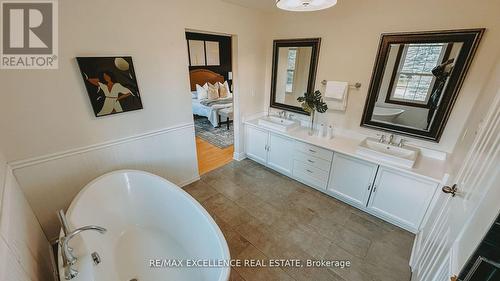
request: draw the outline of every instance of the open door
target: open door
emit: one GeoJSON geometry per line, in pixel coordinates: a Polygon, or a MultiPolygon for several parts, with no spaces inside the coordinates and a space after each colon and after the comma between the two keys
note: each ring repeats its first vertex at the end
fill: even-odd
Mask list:
{"type": "MultiPolygon", "coordinates": [[[[461,167],[456,171],[452,171],[450,185],[444,187],[435,202],[434,207],[424,228],[418,235],[411,262],[413,272],[412,281],[443,281],[456,280],[456,276],[464,265],[470,253],[465,249],[474,249],[480,241],[468,239],[466,233],[471,231],[474,226],[474,220],[481,219],[490,219],[475,216],[479,206],[484,203],[487,195],[495,189],[499,188],[498,183],[500,168],[500,90],[494,100],[461,167]]],[[[498,213],[498,202],[490,208],[496,208],[498,213]]]]}

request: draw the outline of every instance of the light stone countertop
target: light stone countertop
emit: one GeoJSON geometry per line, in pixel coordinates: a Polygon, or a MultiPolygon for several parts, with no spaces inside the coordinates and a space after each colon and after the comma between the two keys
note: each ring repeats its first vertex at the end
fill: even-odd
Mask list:
{"type": "Polygon", "coordinates": [[[251,120],[245,121],[244,124],[266,130],[274,133],[280,135],[303,142],[307,143],[339,153],[373,163],[396,170],[411,174],[431,180],[438,183],[443,183],[447,177],[446,170],[447,161],[435,158],[427,157],[420,153],[413,168],[406,168],[373,158],[360,155],[356,153],[357,148],[363,139],[359,139],[345,136],[335,133],[334,138],[330,139],[316,136],[310,136],[308,133],[309,129],[301,126],[293,129],[287,132],[281,132],[258,124],[258,118],[251,120]]]}

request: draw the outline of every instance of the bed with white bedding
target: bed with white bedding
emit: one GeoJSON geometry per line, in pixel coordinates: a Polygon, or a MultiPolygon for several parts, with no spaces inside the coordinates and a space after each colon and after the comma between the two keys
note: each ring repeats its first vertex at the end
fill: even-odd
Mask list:
{"type": "Polygon", "coordinates": [[[210,70],[202,69],[191,70],[190,73],[191,93],[192,99],[192,108],[193,114],[201,116],[207,117],[211,124],[215,127],[219,126],[218,110],[225,108],[233,107],[233,102],[232,93],[230,92],[229,87],[223,76],[210,70]],[[224,98],[207,99],[206,97],[199,97],[196,90],[196,85],[204,85],[208,83],[215,85],[219,83],[225,84],[228,89],[228,97],[224,98]]]}
{"type": "Polygon", "coordinates": [[[219,126],[218,121],[218,110],[224,108],[232,107],[233,105],[232,98],[226,99],[219,99],[219,101],[223,103],[208,104],[195,98],[192,98],[192,106],[193,114],[201,116],[207,117],[210,122],[215,127],[219,126]]]}

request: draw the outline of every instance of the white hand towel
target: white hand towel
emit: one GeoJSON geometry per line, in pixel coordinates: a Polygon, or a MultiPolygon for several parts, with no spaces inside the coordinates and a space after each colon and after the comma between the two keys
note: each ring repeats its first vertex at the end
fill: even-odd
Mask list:
{"type": "Polygon", "coordinates": [[[325,94],[325,98],[329,98],[339,100],[341,101],[344,100],[347,93],[348,87],[348,82],[332,81],[328,81],[326,85],[325,94]]]}
{"type": "Polygon", "coordinates": [[[326,102],[328,106],[328,110],[334,110],[341,111],[345,111],[347,106],[347,95],[343,100],[331,99],[325,99],[325,103],[326,102]]]}

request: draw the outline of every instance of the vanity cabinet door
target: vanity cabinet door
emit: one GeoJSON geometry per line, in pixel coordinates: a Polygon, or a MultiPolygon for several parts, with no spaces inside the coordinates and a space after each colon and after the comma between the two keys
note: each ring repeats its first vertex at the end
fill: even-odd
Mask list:
{"type": "Polygon", "coordinates": [[[330,175],[330,179],[327,190],[335,197],[359,208],[365,208],[367,203],[378,166],[374,164],[337,153],[334,153],[333,162],[330,175]]]}
{"type": "Polygon", "coordinates": [[[265,165],[267,162],[267,156],[268,138],[269,134],[267,131],[263,130],[250,126],[245,126],[245,151],[247,156],[252,159],[265,165]]]}
{"type": "Polygon", "coordinates": [[[370,199],[368,206],[369,210],[375,214],[388,221],[414,232],[418,231],[422,220],[428,208],[437,188],[437,183],[397,171],[382,167],[380,167],[377,176],[370,199]]]}
{"type": "Polygon", "coordinates": [[[295,141],[285,137],[276,134],[270,133],[268,149],[268,159],[267,163],[269,167],[278,171],[279,172],[289,176],[292,174],[293,160],[293,150],[295,141]]]}

